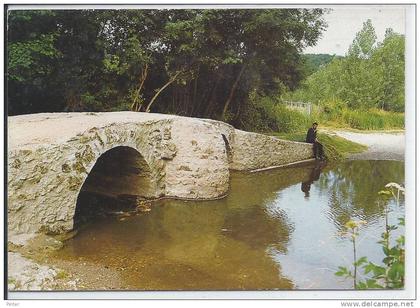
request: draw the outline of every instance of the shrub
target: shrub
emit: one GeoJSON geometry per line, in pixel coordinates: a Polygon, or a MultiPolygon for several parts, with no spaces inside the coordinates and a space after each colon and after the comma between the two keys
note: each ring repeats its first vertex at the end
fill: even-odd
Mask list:
{"type": "Polygon", "coordinates": [[[385,229],[381,236],[381,240],[377,242],[382,246],[385,257],[382,261],[382,264],[376,264],[370,261],[365,257],[357,258],[356,247],[356,241],[358,237],[358,231],[359,227],[362,222],[358,222],[351,220],[346,223],[347,230],[344,235],[347,235],[353,244],[353,269],[349,269],[344,266],[339,266],[335,275],[352,279],[353,283],[354,289],[399,289],[404,287],[405,275],[405,236],[402,235],[397,238],[394,245],[391,244],[391,233],[399,228],[405,226],[405,218],[399,218],[399,225],[390,225],[388,217],[389,213],[388,204],[389,200],[393,198],[398,206],[400,197],[405,194],[405,188],[396,183],[388,183],[385,187],[386,189],[377,193],[382,196],[385,207],[385,229]],[[358,278],[358,269],[364,268],[364,278],[358,278]]]}
{"type": "Polygon", "coordinates": [[[319,118],[324,122],[328,122],[334,126],[340,126],[353,128],[363,130],[399,129],[403,129],[405,118],[404,113],[400,113],[381,110],[382,109],[371,108],[367,110],[357,109],[350,109],[342,102],[338,100],[322,103],[322,113],[319,114],[319,118]]]}
{"type": "Polygon", "coordinates": [[[288,109],[286,106],[277,99],[267,96],[263,97],[256,94],[252,93],[247,104],[246,111],[244,112],[241,124],[241,128],[252,131],[267,132],[282,132],[286,133],[300,130],[308,128],[311,124],[313,122],[310,116],[304,114],[298,111],[288,109]]]}

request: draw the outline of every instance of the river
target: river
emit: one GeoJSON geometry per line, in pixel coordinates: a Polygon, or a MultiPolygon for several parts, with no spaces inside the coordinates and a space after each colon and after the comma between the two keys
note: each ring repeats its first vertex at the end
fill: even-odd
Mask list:
{"type": "MultiPolygon", "coordinates": [[[[343,233],[347,221],[351,219],[367,221],[361,228],[357,243],[357,257],[367,256],[370,261],[380,263],[384,256],[381,247],[377,242],[385,227],[385,205],[379,202],[378,192],[389,182],[404,183],[404,163],[397,161],[346,161],[335,165],[310,165],[280,169],[257,173],[232,173],[229,195],[224,199],[212,201],[196,201],[162,200],[154,202],[150,212],[143,212],[131,217],[110,216],[98,217],[80,229],[77,235],[66,242],[64,248],[54,253],[52,259],[86,264],[118,271],[125,289],[142,290],[263,290],[294,289],[343,289],[352,287],[352,281],[334,275],[339,266],[352,267],[352,243],[343,233]]],[[[390,223],[397,224],[397,219],[404,216],[404,199],[398,205],[391,200],[388,205],[390,223]]],[[[404,233],[401,227],[395,232],[395,236],[404,233]]]]}

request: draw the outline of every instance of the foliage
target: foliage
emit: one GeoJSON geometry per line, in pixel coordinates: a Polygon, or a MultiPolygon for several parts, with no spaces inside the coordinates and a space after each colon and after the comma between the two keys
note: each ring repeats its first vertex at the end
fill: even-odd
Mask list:
{"type": "Polygon", "coordinates": [[[354,57],[358,58],[367,59],[371,57],[374,50],[377,37],[374,28],[370,19],[363,23],[363,29],[357,33],[355,38],[349,48],[348,55],[350,57],[354,57]]]}
{"type": "Polygon", "coordinates": [[[352,271],[342,266],[339,267],[339,271],[334,274],[338,276],[343,276],[346,278],[351,278],[353,281],[353,285],[356,290],[357,286],[357,269],[363,264],[367,262],[367,258],[363,257],[357,260],[356,247],[356,238],[358,237],[359,233],[360,226],[367,223],[364,221],[359,221],[349,220],[345,225],[347,231],[343,234],[349,237],[352,243],[353,253],[353,269],[352,271]]]}
{"type": "Polygon", "coordinates": [[[356,254],[356,241],[358,234],[359,223],[351,220],[346,224],[347,232],[353,245],[353,272],[344,266],[340,266],[338,271],[334,274],[347,278],[351,278],[355,289],[374,289],[378,288],[393,289],[404,288],[405,266],[405,236],[401,235],[396,240],[394,246],[390,246],[391,232],[397,230],[399,226],[405,226],[404,218],[399,218],[399,225],[390,225],[388,221],[388,215],[389,211],[388,207],[389,199],[393,198],[399,206],[400,196],[405,193],[405,189],[397,183],[388,183],[385,187],[386,189],[378,192],[379,195],[383,197],[383,201],[385,205],[385,230],[381,236],[381,240],[377,243],[381,244],[385,257],[380,265],[371,262],[365,257],[357,259],[356,254]],[[364,275],[370,275],[370,277],[363,279],[357,279],[357,269],[360,267],[364,269],[364,275]]]}
{"type": "Polygon", "coordinates": [[[343,57],[341,56],[326,54],[303,54],[302,56],[302,60],[304,68],[305,73],[305,77],[307,77],[311,75],[317,71],[321,68],[324,67],[328,64],[334,59],[339,59],[343,57]]]}
{"type": "Polygon", "coordinates": [[[344,106],[338,102],[336,103],[329,103],[325,105],[322,113],[319,113],[319,120],[330,126],[347,127],[356,129],[367,130],[397,129],[404,129],[405,121],[404,113],[388,112],[380,109],[372,108],[367,110],[359,109],[351,109],[344,106]]]}
{"type": "Polygon", "coordinates": [[[306,79],[296,91],[289,93],[284,97],[294,100],[307,101],[326,107],[332,102],[348,108],[366,111],[374,108],[389,111],[404,112],[404,68],[405,64],[404,55],[404,36],[396,33],[391,29],[387,29],[384,42],[377,42],[375,31],[369,19],[363,25],[362,29],[358,32],[345,58],[335,58],[306,79]]]}
{"type": "Polygon", "coordinates": [[[273,97],[265,96],[261,96],[253,92],[250,96],[241,120],[240,127],[246,127],[248,130],[270,132],[281,132],[285,133],[303,130],[312,124],[312,119],[308,116],[297,111],[287,109],[279,100],[273,97]]]}
{"type": "Polygon", "coordinates": [[[65,279],[69,277],[70,275],[67,271],[61,270],[59,270],[56,275],[55,278],[56,279],[65,279]]]}
{"type": "Polygon", "coordinates": [[[10,10],[7,16],[7,79],[8,111],[10,115],[26,113],[53,111],[99,111],[122,110],[148,111],[223,119],[239,125],[242,121],[251,92],[256,91],[263,96],[296,88],[304,73],[302,69],[300,53],[306,46],[313,46],[326,26],[322,9],[246,9],[231,10],[204,9],[173,10],[10,10]]]}

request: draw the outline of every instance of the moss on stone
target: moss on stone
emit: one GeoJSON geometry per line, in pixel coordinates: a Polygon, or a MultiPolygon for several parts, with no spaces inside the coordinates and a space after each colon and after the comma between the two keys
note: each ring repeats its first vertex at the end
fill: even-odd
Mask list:
{"type": "Polygon", "coordinates": [[[71,176],[70,178],[69,176],[67,183],[68,181],[68,189],[72,191],[74,191],[78,190],[81,184],[82,184],[82,180],[80,178],[71,176]]]}
{"type": "Polygon", "coordinates": [[[62,168],[62,172],[67,173],[71,172],[71,170],[70,166],[66,163],[61,166],[62,168]]]}
{"type": "Polygon", "coordinates": [[[95,136],[95,137],[99,142],[102,147],[106,144],[104,142],[98,133],[96,131],[95,136]]]}
{"type": "Polygon", "coordinates": [[[93,152],[91,147],[88,145],[86,145],[85,148],[82,153],[82,158],[84,163],[88,164],[93,161],[94,161],[96,157],[95,156],[94,152],[93,152]]]}
{"type": "Polygon", "coordinates": [[[19,159],[15,159],[12,163],[12,165],[11,163],[12,168],[19,169],[21,166],[21,161],[19,159]]]}
{"type": "Polygon", "coordinates": [[[84,173],[88,174],[88,173],[82,162],[80,160],[76,161],[72,166],[72,169],[78,173],[84,173]]]}

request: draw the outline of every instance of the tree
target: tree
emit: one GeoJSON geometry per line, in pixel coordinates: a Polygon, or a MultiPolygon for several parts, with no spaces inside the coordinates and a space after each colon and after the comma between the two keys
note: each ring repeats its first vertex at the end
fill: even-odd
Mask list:
{"type": "Polygon", "coordinates": [[[404,36],[393,32],[392,29],[387,29],[384,42],[376,43],[376,33],[369,19],[363,25],[363,29],[357,33],[346,57],[342,58],[336,58],[303,81],[297,93],[298,96],[315,103],[327,104],[341,102],[347,107],[365,110],[372,108],[378,108],[400,112],[404,110],[404,36]]]}
{"type": "Polygon", "coordinates": [[[363,27],[361,31],[357,32],[356,36],[349,48],[348,55],[350,57],[355,57],[363,59],[367,59],[370,58],[375,49],[375,45],[377,37],[371,19],[369,19],[363,23],[363,27]]]}
{"type": "Polygon", "coordinates": [[[8,42],[7,47],[7,76],[8,82],[7,87],[8,93],[9,111],[11,114],[22,113],[28,113],[53,107],[50,101],[45,99],[48,88],[45,82],[47,78],[54,70],[54,64],[62,56],[59,50],[54,46],[58,36],[57,30],[54,24],[55,13],[48,11],[12,11],[8,13],[8,21],[9,29],[7,37],[8,42]],[[30,96],[36,96],[41,98],[44,103],[40,106],[36,106],[30,96]]]}
{"type": "Polygon", "coordinates": [[[405,95],[405,88],[404,84],[405,78],[405,63],[404,58],[405,46],[404,48],[405,40],[404,36],[393,32],[392,29],[387,29],[384,41],[380,45],[372,56],[372,65],[379,73],[381,77],[381,98],[378,102],[377,107],[385,110],[404,111],[405,95]]]}
{"type": "Polygon", "coordinates": [[[324,10],[318,9],[214,10],[195,10],[104,10],[10,11],[8,19],[8,74],[9,104],[11,114],[50,111],[96,111],[127,110],[161,112],[222,119],[238,123],[247,106],[251,92],[256,91],[263,96],[296,87],[304,75],[299,53],[303,48],[314,44],[326,26],[323,16],[324,10]]]}

